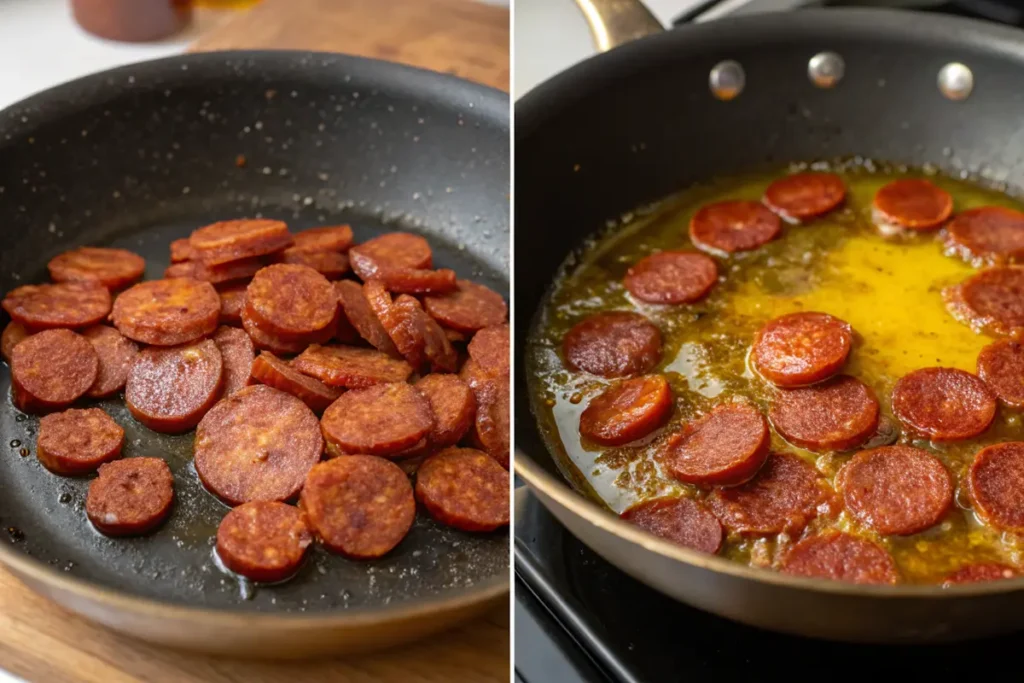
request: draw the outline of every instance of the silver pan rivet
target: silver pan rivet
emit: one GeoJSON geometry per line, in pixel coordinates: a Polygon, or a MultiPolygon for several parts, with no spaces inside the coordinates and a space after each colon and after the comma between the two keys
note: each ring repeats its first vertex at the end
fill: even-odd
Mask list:
{"type": "Polygon", "coordinates": [[[745,74],[743,68],[738,62],[731,60],[726,60],[715,65],[711,70],[709,76],[709,86],[714,96],[720,100],[727,101],[734,99],[741,93],[745,85],[745,74]]]}
{"type": "Polygon", "coordinates": [[[830,88],[834,86],[843,78],[845,71],[845,63],[841,56],[833,52],[822,52],[813,56],[808,63],[808,75],[812,83],[820,88],[830,88]]]}
{"type": "Polygon", "coordinates": [[[943,95],[951,100],[959,101],[967,98],[973,90],[973,75],[970,69],[962,63],[953,62],[943,66],[938,75],[938,86],[943,95]]]}

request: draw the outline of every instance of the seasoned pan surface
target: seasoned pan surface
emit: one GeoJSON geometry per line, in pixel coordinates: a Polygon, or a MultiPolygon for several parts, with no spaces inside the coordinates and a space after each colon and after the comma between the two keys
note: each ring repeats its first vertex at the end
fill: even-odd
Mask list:
{"type": "MultiPolygon", "coordinates": [[[[159,278],[168,263],[168,244],[195,228],[222,218],[261,216],[286,220],[293,230],[327,224],[350,223],[359,242],[386,231],[409,230],[428,237],[438,264],[508,294],[508,128],[506,95],[449,77],[359,58],[317,54],[243,52],[196,55],[140,64],[89,77],[39,95],[0,113],[0,213],[4,245],[0,259],[0,290],[47,280],[45,264],[55,253],[84,244],[129,248],[147,258],[146,279],[159,278]]],[[[62,583],[57,574],[134,597],[222,611],[339,615],[424,607],[477,594],[492,596],[508,583],[508,532],[472,536],[438,525],[421,510],[408,537],[388,557],[357,563],[315,549],[295,579],[274,587],[254,587],[219,570],[211,554],[216,527],[228,509],[201,488],[191,463],[192,433],[172,437],[151,432],[132,419],[120,398],[100,403],[126,431],[125,456],[165,457],[175,476],[177,502],[169,522],[154,535],[136,539],[107,539],[91,529],[83,510],[89,478],[63,478],[48,473],[35,458],[36,417],[22,415],[9,403],[10,375],[0,369],[0,431],[5,449],[0,460],[0,558],[28,556],[49,569],[32,571],[33,581],[62,583]]]]}

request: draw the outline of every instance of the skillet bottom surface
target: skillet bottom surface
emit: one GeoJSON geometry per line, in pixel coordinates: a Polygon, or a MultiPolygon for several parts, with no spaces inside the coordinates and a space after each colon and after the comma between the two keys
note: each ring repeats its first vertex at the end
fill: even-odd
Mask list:
{"type": "MultiPolygon", "coordinates": [[[[77,577],[133,595],[181,605],[251,611],[323,613],[348,608],[373,607],[458,594],[479,584],[492,583],[508,574],[508,531],[472,535],[440,525],[420,509],[411,531],[395,550],[377,561],[351,561],[314,546],[299,573],[290,581],[274,586],[256,586],[219,570],[212,554],[217,525],[229,509],[203,488],[192,465],[193,432],[175,436],[153,433],[132,418],[121,397],[94,403],[104,409],[125,429],[124,457],[153,456],[165,458],[175,476],[176,503],[168,522],[151,536],[131,539],[108,539],[95,531],[85,517],[84,504],[91,477],[65,478],[47,472],[34,456],[39,417],[21,414],[10,403],[10,374],[6,366],[0,372],[0,433],[6,438],[0,462],[0,542],[11,543],[27,555],[77,577]]],[[[418,229],[415,225],[390,224],[352,208],[326,214],[304,206],[298,194],[294,206],[238,204],[233,198],[210,198],[140,221],[135,229],[92,239],[89,244],[127,248],[147,258],[146,280],[160,278],[169,261],[169,242],[217,219],[262,213],[265,217],[286,220],[293,232],[318,225],[350,223],[359,242],[386,231],[418,229]]],[[[507,294],[507,283],[502,275],[475,258],[462,246],[424,232],[434,251],[435,263],[507,294]]],[[[14,276],[22,284],[48,281],[44,259],[25,254],[28,266],[14,276]]]]}

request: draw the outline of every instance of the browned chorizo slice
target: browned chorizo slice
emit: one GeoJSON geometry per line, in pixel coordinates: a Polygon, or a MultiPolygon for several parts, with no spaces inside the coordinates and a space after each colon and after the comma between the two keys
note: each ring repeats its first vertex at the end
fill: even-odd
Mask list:
{"type": "Polygon", "coordinates": [[[309,251],[322,251],[343,252],[349,249],[353,241],[353,231],[349,225],[340,225],[336,226],[327,226],[308,229],[297,233],[293,236],[294,242],[294,248],[309,251]]]}
{"type": "Polygon", "coordinates": [[[879,405],[873,391],[860,381],[850,376],[841,375],[814,386],[783,390],[777,393],[769,414],[770,420],[780,435],[792,444],[816,451],[843,451],[858,447],[875,434],[879,423],[879,405]]]}
{"type": "Polygon", "coordinates": [[[726,255],[736,252],[754,250],[775,239],[781,233],[781,222],[778,216],[760,203],[751,201],[725,201],[703,206],[697,211],[691,220],[689,227],[690,238],[695,246],[711,253],[726,255]]]}
{"type": "Polygon", "coordinates": [[[13,349],[11,365],[12,396],[17,407],[24,412],[42,413],[65,408],[86,393],[96,380],[99,368],[99,361],[93,346],[82,336],[69,330],[47,330],[26,338],[13,349]]]}
{"type": "Polygon", "coordinates": [[[341,395],[341,391],[326,385],[312,377],[302,374],[268,351],[264,351],[253,361],[251,369],[251,379],[290,394],[300,399],[316,413],[320,414],[341,395]]]}
{"type": "Polygon", "coordinates": [[[326,409],[321,421],[322,432],[331,455],[360,454],[393,456],[414,446],[428,435],[433,427],[434,419],[430,404],[424,396],[409,384],[396,382],[347,391],[326,409]]]}
{"type": "Polygon", "coordinates": [[[236,285],[219,291],[219,295],[221,303],[219,321],[222,325],[241,326],[241,316],[245,301],[246,289],[247,285],[236,285]]]}
{"type": "Polygon", "coordinates": [[[164,272],[164,278],[169,279],[186,277],[216,285],[251,279],[265,265],[262,258],[250,258],[217,265],[208,265],[200,261],[190,261],[171,264],[164,272]]]}
{"type": "Polygon", "coordinates": [[[429,403],[433,414],[434,424],[428,435],[429,442],[432,447],[441,448],[452,446],[459,442],[467,433],[474,421],[476,410],[476,401],[470,387],[453,374],[430,374],[416,382],[415,388],[422,393],[429,403]]]}
{"type": "Polygon", "coordinates": [[[278,336],[294,338],[316,334],[332,325],[338,314],[338,298],[330,283],[321,275],[307,266],[288,264],[274,264],[259,271],[247,287],[245,309],[250,318],[264,331],[278,336]]]}
{"type": "Polygon", "coordinates": [[[380,280],[370,280],[363,285],[363,292],[371,309],[390,337],[398,351],[409,363],[416,372],[422,369],[426,362],[426,331],[423,318],[417,314],[421,309],[418,301],[407,295],[400,296],[398,301],[393,301],[390,294],[380,280]]]}
{"type": "Polygon", "coordinates": [[[510,492],[510,474],[491,458],[477,450],[462,448],[449,448],[429,457],[420,466],[416,474],[416,497],[433,517],[444,524],[466,531],[491,531],[509,524],[510,492]]]}
{"type": "Polygon", "coordinates": [[[318,464],[310,472],[301,493],[300,505],[306,512],[311,525],[327,549],[353,559],[371,559],[385,555],[398,545],[407,534],[415,518],[415,499],[408,478],[398,466],[384,459],[363,455],[352,455],[318,464]]]}
{"type": "Polygon", "coordinates": [[[277,354],[290,355],[301,353],[310,345],[309,341],[301,339],[288,339],[265,332],[248,316],[247,312],[243,306],[241,320],[243,329],[250,337],[255,347],[262,350],[267,350],[277,354]]]}
{"type": "Polygon", "coordinates": [[[984,382],[976,376],[962,370],[950,368],[924,368],[912,372],[898,380],[892,391],[892,408],[895,415],[907,429],[935,441],[953,441],[971,438],[984,432],[993,421],[997,405],[996,397],[984,382]]]}
{"type": "Polygon", "coordinates": [[[707,296],[717,281],[718,271],[716,263],[709,257],[701,253],[690,251],[666,251],[647,256],[634,265],[627,271],[623,284],[633,297],[642,301],[655,304],[679,304],[695,302],[707,296]]]}
{"type": "Polygon", "coordinates": [[[841,468],[836,477],[836,486],[842,495],[846,509],[861,523],[882,535],[911,535],[925,530],[937,524],[953,504],[953,484],[949,473],[941,462],[926,451],[909,446],[893,445],[859,452],[841,468]]]}
{"type": "Polygon", "coordinates": [[[432,294],[437,295],[452,292],[458,289],[456,274],[453,270],[448,269],[428,270],[420,270],[404,268],[375,271],[363,266],[361,278],[365,281],[369,279],[381,279],[389,290],[394,293],[421,294],[432,294]]]}
{"type": "Polygon", "coordinates": [[[274,583],[288,579],[297,572],[313,539],[305,514],[294,506],[276,501],[253,501],[234,507],[222,520],[216,533],[216,548],[217,554],[224,566],[231,571],[257,582],[274,583]]]}
{"type": "Polygon", "coordinates": [[[185,278],[191,278],[195,279],[196,267],[195,262],[185,262],[173,263],[165,269],[163,275],[164,279],[185,278]]]}
{"type": "Polygon", "coordinates": [[[368,387],[382,383],[405,382],[412,373],[412,367],[404,361],[394,359],[372,349],[344,346],[324,346],[313,344],[292,361],[293,367],[303,373],[311,376],[330,386],[354,389],[368,387]]]}
{"type": "Polygon", "coordinates": [[[51,472],[64,475],[79,475],[96,470],[100,465],[120,457],[124,439],[124,431],[109,415],[99,408],[71,409],[58,413],[47,415],[40,419],[37,446],[37,458],[51,472]]]}
{"type": "Polygon", "coordinates": [[[669,473],[679,481],[704,485],[736,485],[751,479],[763,465],[768,455],[770,437],[767,423],[763,415],[751,404],[737,402],[720,404],[694,424],[688,425],[685,433],[676,435],[667,443],[663,454],[669,473]]]}
{"type": "Polygon", "coordinates": [[[195,230],[188,240],[196,259],[214,265],[274,253],[291,245],[292,237],[285,223],[276,220],[260,219],[243,219],[218,222],[195,230]]]}
{"type": "Polygon", "coordinates": [[[250,375],[255,356],[254,345],[247,333],[240,329],[228,327],[219,327],[212,338],[221,354],[223,362],[223,380],[221,396],[229,396],[247,385],[250,375]]]}
{"type": "Polygon", "coordinates": [[[394,343],[370,306],[363,291],[363,287],[354,281],[345,280],[333,283],[334,288],[345,316],[351,325],[358,333],[364,339],[380,351],[396,359],[402,358],[394,343]]]}
{"type": "Polygon", "coordinates": [[[947,246],[954,252],[967,259],[976,258],[992,261],[1014,260],[1024,257],[1024,213],[1003,207],[991,206],[966,210],[958,214],[947,225],[947,246]]]}
{"type": "Polygon", "coordinates": [[[614,311],[592,315],[574,326],[566,335],[563,341],[563,351],[566,362],[571,369],[606,377],[619,377],[642,374],[651,370],[661,360],[662,340],[659,329],[645,317],[633,312],[614,311]]]}
{"type": "Polygon", "coordinates": [[[893,559],[884,548],[868,540],[837,531],[828,531],[800,541],[787,552],[782,562],[781,572],[793,575],[834,580],[858,584],[875,584],[890,585],[898,582],[899,576],[893,559]]]}
{"type": "Polygon", "coordinates": [[[953,209],[953,200],[951,195],[927,180],[921,179],[901,179],[890,183],[879,189],[874,198],[872,207],[874,220],[885,233],[895,229],[928,230],[937,228],[950,217],[953,209]]]}
{"type": "Polygon", "coordinates": [[[751,362],[760,374],[777,386],[788,387],[807,385],[827,378],[839,371],[846,362],[852,343],[852,329],[848,323],[825,313],[813,312],[799,312],[781,316],[768,322],[756,333],[751,356],[751,362]]]}
{"type": "Polygon", "coordinates": [[[187,278],[141,282],[117,296],[111,316],[114,325],[125,336],[136,341],[157,346],[174,346],[190,342],[210,334],[216,329],[220,311],[220,298],[211,284],[187,278]]]}
{"type": "Polygon", "coordinates": [[[89,397],[100,398],[111,396],[124,388],[129,369],[139,353],[139,349],[136,343],[126,338],[114,328],[106,325],[98,325],[86,329],[81,333],[92,345],[97,355],[99,362],[97,379],[87,393],[89,397]]]}
{"type": "Polygon", "coordinates": [[[477,411],[471,435],[473,444],[483,450],[504,468],[509,469],[510,457],[511,422],[510,417],[510,381],[508,377],[487,376],[476,382],[473,388],[477,403],[477,411]]]}
{"type": "MultiPolygon", "coordinates": [[[[443,329],[435,320],[425,313],[416,300],[412,299],[416,303],[415,314],[420,320],[424,332],[425,340],[424,351],[432,372],[441,373],[453,373],[457,371],[459,366],[459,355],[443,329]]],[[[403,300],[409,295],[401,295],[398,299],[403,300]]]]}
{"type": "Polygon", "coordinates": [[[71,328],[84,328],[101,322],[111,311],[111,298],[109,290],[100,284],[91,282],[68,282],[64,283],[22,286],[10,291],[3,300],[2,307],[14,320],[32,329],[71,328]]]}
{"type": "Polygon", "coordinates": [[[485,286],[466,280],[457,280],[458,289],[445,294],[426,296],[423,301],[426,312],[443,326],[463,332],[474,332],[482,328],[504,324],[507,318],[507,308],[503,297],[485,286]]]}
{"type": "Polygon", "coordinates": [[[467,347],[468,354],[483,371],[489,375],[496,376],[509,376],[511,363],[510,330],[508,324],[485,328],[474,334],[467,347]]]}
{"type": "Polygon", "coordinates": [[[169,515],[174,501],[174,479],[169,467],[162,459],[151,457],[137,457],[113,461],[100,466],[97,478],[90,484],[86,501],[86,512],[89,519],[98,531],[108,536],[130,536],[147,534],[161,525],[169,515]]]}
{"type": "Polygon", "coordinates": [[[171,242],[170,247],[170,262],[175,263],[185,262],[197,258],[193,250],[192,250],[189,238],[181,238],[171,242]]]}
{"type": "Polygon", "coordinates": [[[1008,340],[999,340],[983,348],[978,357],[977,363],[978,375],[1000,400],[1011,407],[1024,407],[1024,345],[1016,341],[1008,340]]]}
{"type": "Polygon", "coordinates": [[[432,253],[428,243],[423,237],[409,233],[396,232],[385,234],[352,247],[349,252],[353,267],[360,276],[359,264],[372,262],[377,269],[428,269],[432,268],[432,253]]]}
{"type": "Polygon", "coordinates": [[[286,393],[267,386],[256,385],[247,387],[220,401],[206,415],[198,426],[194,444],[194,461],[197,474],[206,488],[230,505],[260,500],[283,501],[293,498],[300,490],[309,471],[320,460],[323,450],[323,441],[316,416],[302,401],[286,393]]]}
{"type": "Polygon", "coordinates": [[[816,172],[804,172],[790,175],[776,180],[769,185],[765,192],[763,200],[766,205],[785,219],[799,222],[817,217],[836,209],[843,201],[847,190],[841,178],[834,173],[816,172]]]}
{"type": "Polygon", "coordinates": [[[601,445],[617,446],[642,438],[661,426],[669,419],[673,405],[672,392],[665,378],[659,374],[619,381],[591,400],[580,417],[580,432],[584,437],[601,445]]]}
{"type": "Polygon", "coordinates": [[[318,272],[328,280],[337,280],[350,271],[349,259],[344,253],[333,251],[311,251],[294,247],[282,251],[276,261],[281,263],[306,266],[318,272]]]}
{"type": "Polygon", "coordinates": [[[5,360],[9,363],[11,362],[13,350],[18,344],[32,334],[27,327],[16,321],[11,321],[4,329],[2,335],[0,335],[0,352],[5,360]]]}
{"type": "Polygon", "coordinates": [[[988,446],[977,453],[969,471],[968,488],[975,511],[988,524],[998,529],[1015,533],[1024,533],[1024,442],[1006,442],[988,446]]]}
{"type": "Polygon", "coordinates": [[[976,330],[1000,336],[1020,336],[1024,329],[1024,267],[1003,266],[989,268],[979,272],[961,284],[944,289],[942,293],[948,309],[954,317],[976,330]]]}
{"type": "Polygon", "coordinates": [[[188,431],[196,426],[221,395],[224,377],[222,356],[215,341],[208,339],[180,346],[163,348],[151,347],[142,350],[130,368],[125,387],[125,398],[128,409],[136,419],[153,431],[174,434],[188,431]]]}
{"type": "Polygon", "coordinates": [[[91,282],[99,284],[111,290],[119,290],[141,279],[145,269],[145,260],[140,256],[127,250],[121,249],[89,247],[81,247],[76,249],[64,252],[50,260],[48,267],[51,279],[55,282],[91,282]]]}
{"type": "Polygon", "coordinates": [[[965,565],[947,576],[942,585],[946,587],[958,584],[984,582],[990,581],[1012,579],[1018,575],[1017,570],[1005,564],[994,562],[984,562],[965,565]]]}
{"type": "Polygon", "coordinates": [[[633,506],[622,513],[621,517],[648,532],[682,546],[710,554],[716,554],[722,546],[723,530],[715,515],[702,503],[686,497],[652,499],[633,506]]]}
{"type": "Polygon", "coordinates": [[[772,453],[756,476],[741,486],[715,489],[709,500],[712,509],[722,524],[732,532],[744,535],[766,535],[786,532],[792,534],[798,533],[812,520],[820,514],[820,509],[833,498],[827,485],[811,464],[791,453],[772,453]]]}

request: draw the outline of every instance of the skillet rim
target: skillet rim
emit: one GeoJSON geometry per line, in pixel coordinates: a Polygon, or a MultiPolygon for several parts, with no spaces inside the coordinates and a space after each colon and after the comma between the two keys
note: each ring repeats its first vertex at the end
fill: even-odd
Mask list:
{"type": "MultiPolygon", "coordinates": [[[[868,41],[882,39],[899,42],[908,47],[937,46],[947,48],[952,62],[969,52],[1017,62],[1024,71],[1024,30],[974,19],[915,11],[879,8],[810,8],[794,11],[728,17],[698,24],[685,24],[590,57],[542,82],[515,101],[514,148],[519,148],[537,128],[542,128],[548,119],[605,86],[639,75],[661,62],[765,44],[765,36],[813,38],[827,45],[829,35],[842,35],[844,39],[868,41]]],[[[1024,591],[1024,573],[1016,578],[949,586],[913,584],[868,585],[788,575],[775,570],[759,569],[673,544],[624,521],[568,485],[564,478],[552,475],[519,447],[515,448],[514,473],[569,512],[602,530],[666,559],[735,578],[800,591],[888,600],[959,599],[1024,591]]],[[[528,421],[536,429],[529,395],[523,405],[530,405],[528,421]]],[[[517,365],[517,375],[525,371],[517,365]]]]}
{"type": "MultiPolygon", "coordinates": [[[[120,94],[130,87],[126,79],[134,76],[136,89],[147,87],[146,78],[180,77],[183,64],[194,70],[188,79],[232,76],[231,60],[252,60],[257,62],[260,78],[285,78],[303,74],[311,59],[319,61],[315,68],[337,70],[339,76],[356,76],[416,100],[463,112],[467,118],[479,118],[486,125],[510,133],[509,95],[504,91],[447,74],[393,62],[345,54],[296,50],[229,50],[212,52],[189,53],[138,62],[86,75],[35,93],[0,110],[0,149],[27,139],[42,125],[120,94]],[[22,113],[32,112],[29,123],[19,122],[22,113]]],[[[413,621],[438,613],[454,612],[493,601],[510,592],[512,566],[505,572],[443,594],[396,603],[365,606],[320,613],[248,611],[235,608],[195,606],[123,592],[61,571],[22,552],[14,546],[0,543],[0,564],[24,584],[26,578],[60,594],[69,594],[145,618],[166,619],[176,621],[202,620],[204,624],[216,627],[259,630],[269,628],[303,632],[413,621]]],[[[510,159],[510,149],[506,149],[506,164],[510,159]]],[[[40,593],[34,585],[29,590],[40,593]]],[[[66,606],[65,598],[57,603],[66,606]]]]}

